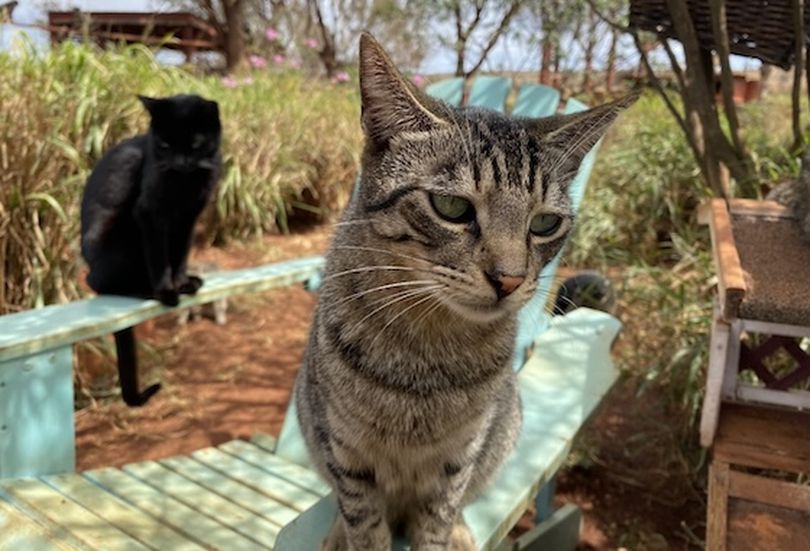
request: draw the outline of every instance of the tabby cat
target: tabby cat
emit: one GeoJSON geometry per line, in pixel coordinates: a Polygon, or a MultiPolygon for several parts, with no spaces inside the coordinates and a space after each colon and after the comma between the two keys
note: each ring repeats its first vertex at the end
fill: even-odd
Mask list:
{"type": "Polygon", "coordinates": [[[766,199],[774,200],[785,206],[791,208],[799,226],[800,234],[804,242],[810,244],[810,149],[802,155],[801,167],[799,177],[796,181],[785,182],[777,186],[767,195],[766,199]]]}
{"type": "Polygon", "coordinates": [[[404,79],[372,37],[365,33],[360,40],[360,82],[365,143],[359,187],[334,235],[304,362],[296,383],[295,397],[300,424],[312,462],[333,487],[339,507],[339,515],[325,543],[324,549],[383,550],[390,548],[392,535],[402,530],[415,550],[474,549],[474,542],[460,515],[461,508],[481,492],[512,449],[521,427],[521,410],[515,375],[511,368],[518,312],[536,290],[539,273],[561,248],[574,220],[567,189],[582,159],[632,97],[579,114],[536,120],[511,118],[488,110],[452,108],[428,97],[404,79]]]}
{"type": "MultiPolygon", "coordinates": [[[[180,95],[167,98],[139,98],[151,116],[150,131],[121,142],[106,153],[94,168],[86,183],[81,208],[81,251],[90,269],[87,279],[88,285],[98,293],[156,298],[168,306],[177,306],[180,294],[194,294],[204,282],[198,277],[187,273],[186,266],[194,224],[213,192],[220,172],[220,147],[221,128],[217,103],[194,95],[180,95]]],[[[115,333],[122,397],[129,406],[143,405],[161,387],[154,385],[142,392],[138,390],[136,345],[132,327],[115,333]]]]}

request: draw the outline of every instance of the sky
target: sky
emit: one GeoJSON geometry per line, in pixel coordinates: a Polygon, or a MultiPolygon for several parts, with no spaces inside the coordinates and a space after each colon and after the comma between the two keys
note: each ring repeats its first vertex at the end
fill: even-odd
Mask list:
{"type": "MultiPolygon", "coordinates": [[[[48,9],[67,10],[78,8],[84,11],[158,11],[167,3],[163,0],[19,0],[19,4],[13,15],[15,23],[30,25],[45,21],[48,9]]],[[[484,66],[484,71],[508,70],[513,71],[539,71],[539,55],[536,48],[519,39],[501,40],[493,50],[484,66]]],[[[455,70],[455,54],[448,49],[439,49],[426,57],[419,69],[423,74],[450,73],[455,70]]],[[[636,59],[629,37],[625,37],[620,50],[620,57],[625,58],[624,65],[635,65],[636,59]]],[[[6,48],[11,44],[18,29],[0,25],[0,48],[6,48]]],[[[757,68],[759,64],[756,60],[732,56],[732,68],[736,70],[757,68]]],[[[48,44],[47,32],[28,29],[25,31],[32,35],[35,42],[44,45],[48,44]]],[[[568,63],[575,64],[582,60],[575,52],[569,59],[568,63]]],[[[679,43],[674,46],[676,51],[680,51],[679,43]]]]}

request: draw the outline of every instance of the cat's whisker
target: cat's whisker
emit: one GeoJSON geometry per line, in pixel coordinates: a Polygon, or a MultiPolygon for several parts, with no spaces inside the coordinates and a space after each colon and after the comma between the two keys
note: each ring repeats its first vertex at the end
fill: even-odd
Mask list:
{"type": "Polygon", "coordinates": [[[356,273],[372,272],[377,271],[408,271],[412,272],[419,271],[425,271],[414,268],[396,265],[376,265],[372,266],[365,266],[342,271],[331,274],[322,280],[325,281],[344,276],[356,273]]]}
{"type": "Polygon", "coordinates": [[[395,321],[414,308],[432,299],[436,299],[439,289],[436,289],[421,298],[414,303],[403,309],[387,322],[377,334],[368,346],[373,349],[374,344],[380,337],[388,327],[392,325],[395,321]]]}
{"type": "Polygon", "coordinates": [[[371,223],[372,219],[354,219],[352,220],[342,221],[330,224],[332,225],[330,226],[337,227],[345,226],[364,223],[371,223]]]}
{"type": "Polygon", "coordinates": [[[374,247],[350,245],[339,245],[334,247],[334,249],[343,250],[355,250],[380,253],[407,259],[416,260],[429,263],[435,265],[432,261],[424,257],[415,256],[393,251],[374,247]]]}
{"type": "Polygon", "coordinates": [[[335,303],[336,306],[362,297],[372,293],[388,289],[402,287],[430,284],[435,284],[435,280],[408,280],[410,281],[405,281],[387,284],[378,286],[355,293],[346,297],[335,303]]]}
{"type": "Polygon", "coordinates": [[[438,284],[433,287],[426,287],[395,294],[395,298],[385,297],[388,301],[373,310],[350,328],[346,333],[347,335],[351,335],[367,321],[371,317],[385,309],[414,296],[436,290],[441,288],[443,286],[438,284]]]}
{"type": "Polygon", "coordinates": [[[417,318],[412,322],[412,325],[417,326],[425,319],[431,314],[437,310],[438,308],[442,306],[442,301],[437,299],[434,304],[430,306],[417,318]]]}

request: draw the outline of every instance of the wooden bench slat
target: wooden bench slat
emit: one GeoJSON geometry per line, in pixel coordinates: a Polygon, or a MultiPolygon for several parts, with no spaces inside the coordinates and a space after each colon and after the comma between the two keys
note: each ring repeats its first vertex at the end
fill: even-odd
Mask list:
{"type": "Polygon", "coordinates": [[[293,508],[298,511],[303,511],[314,505],[321,496],[290,483],[240,459],[214,448],[206,448],[192,453],[192,457],[230,477],[293,508]]]}
{"type": "Polygon", "coordinates": [[[275,524],[280,528],[290,522],[298,516],[299,512],[284,504],[280,503],[257,491],[193,459],[183,456],[178,456],[160,460],[159,463],[185,477],[228,500],[266,519],[275,524]]]}
{"type": "Polygon", "coordinates": [[[0,549],[35,551],[84,551],[88,548],[79,542],[74,546],[65,541],[61,541],[58,535],[48,528],[41,525],[15,508],[11,504],[0,499],[0,549]]]}
{"type": "Polygon", "coordinates": [[[127,465],[122,469],[127,473],[156,488],[203,514],[227,525],[238,532],[255,540],[262,545],[272,549],[279,528],[265,519],[207,490],[194,482],[155,462],[146,461],[127,465]]]}
{"type": "Polygon", "coordinates": [[[248,442],[240,440],[235,440],[219,446],[218,448],[289,482],[321,496],[328,494],[331,490],[328,484],[315,472],[296,464],[284,460],[248,442]]]}
{"type": "Polygon", "coordinates": [[[103,549],[113,551],[142,551],[150,549],[110,523],[40,480],[30,478],[4,479],[0,485],[3,490],[16,504],[20,502],[29,508],[38,515],[63,528],[75,538],[85,543],[92,549],[103,549]]]}
{"type": "Polygon", "coordinates": [[[133,507],[117,497],[77,474],[65,474],[42,477],[43,481],[74,501],[136,539],[147,547],[160,550],[167,549],[182,551],[198,551],[204,548],[156,519],[133,507]]]}
{"type": "MultiPolygon", "coordinates": [[[[201,544],[207,546],[214,546],[221,549],[255,549],[262,539],[249,539],[237,532],[235,527],[227,526],[228,519],[224,516],[211,518],[192,508],[181,501],[115,468],[105,468],[82,473],[85,477],[138,508],[201,544]]],[[[197,501],[202,498],[203,490],[199,488],[197,501]]],[[[266,546],[272,549],[272,542],[266,546]]]]}
{"type": "MultiPolygon", "coordinates": [[[[155,301],[113,296],[103,296],[60,305],[55,305],[8,315],[0,316],[0,361],[34,353],[111,333],[172,310],[155,301]],[[38,335],[34,340],[30,335],[38,335]]],[[[195,296],[182,296],[179,308],[211,302],[228,296],[250,292],[260,292],[306,280],[318,273],[324,262],[323,257],[307,257],[299,259],[240,270],[208,274],[204,285],[195,296]]]]}

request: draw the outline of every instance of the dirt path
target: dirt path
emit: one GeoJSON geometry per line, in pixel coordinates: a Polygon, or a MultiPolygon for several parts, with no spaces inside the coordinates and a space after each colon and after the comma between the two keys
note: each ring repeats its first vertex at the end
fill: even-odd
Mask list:
{"type": "MultiPolygon", "coordinates": [[[[160,379],[164,388],[143,409],[126,408],[112,390],[115,365],[85,350],[79,354],[77,373],[81,382],[79,400],[88,404],[76,413],[78,468],[82,470],[180,454],[260,432],[278,434],[282,425],[293,381],[301,359],[316,298],[298,285],[262,294],[239,297],[229,302],[227,323],[222,327],[205,318],[180,327],[174,314],[140,326],[143,386],[160,379]]],[[[638,400],[631,381],[624,381],[614,389],[580,439],[577,451],[559,478],[557,502],[575,502],[584,510],[583,550],[631,549],[636,550],[694,549],[702,534],[693,535],[693,527],[700,525],[704,507],[689,487],[687,474],[679,470],[677,459],[667,458],[673,432],[654,395],[638,400]]],[[[197,262],[216,262],[221,269],[232,269],[323,252],[328,244],[328,230],[322,228],[289,237],[268,237],[259,245],[208,249],[194,256],[197,262]]],[[[109,339],[100,346],[111,347],[109,339]]]]}

